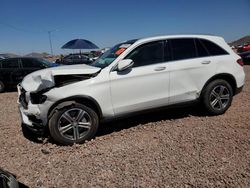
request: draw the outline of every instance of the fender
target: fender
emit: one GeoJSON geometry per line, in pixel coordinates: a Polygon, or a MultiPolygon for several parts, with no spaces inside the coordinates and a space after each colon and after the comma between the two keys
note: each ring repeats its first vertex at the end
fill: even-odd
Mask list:
{"type": "Polygon", "coordinates": [[[76,102],[78,102],[85,105],[93,107],[96,111],[100,119],[104,118],[103,117],[103,114],[99,104],[98,103],[95,99],[89,96],[83,95],[75,95],[77,96],[72,96],[61,100],[56,102],[56,103],[51,106],[48,113],[48,118],[51,118],[56,109],[61,109],[65,107],[65,106],[69,106],[76,102]]]}

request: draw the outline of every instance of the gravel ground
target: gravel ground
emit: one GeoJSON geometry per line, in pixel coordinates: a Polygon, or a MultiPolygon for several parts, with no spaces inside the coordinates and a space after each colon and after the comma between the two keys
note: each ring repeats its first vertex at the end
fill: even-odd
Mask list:
{"type": "Polygon", "coordinates": [[[197,108],[172,109],[139,116],[103,125],[96,138],[82,145],[75,145],[71,147],[59,146],[50,141],[33,142],[22,135],[16,101],[18,93],[14,92],[0,94],[1,107],[0,112],[1,116],[0,121],[0,140],[1,145],[0,152],[0,167],[11,172],[17,176],[18,181],[29,187],[250,187],[250,79],[250,66],[244,66],[247,74],[246,84],[242,93],[235,97],[232,105],[225,115],[210,117],[203,116],[197,108]]]}

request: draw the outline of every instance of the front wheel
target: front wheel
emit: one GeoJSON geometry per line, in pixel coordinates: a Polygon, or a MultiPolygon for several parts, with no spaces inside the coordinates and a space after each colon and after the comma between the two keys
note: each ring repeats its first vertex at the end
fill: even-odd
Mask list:
{"type": "Polygon", "coordinates": [[[81,144],[82,143],[86,140],[93,138],[97,131],[99,123],[99,120],[97,115],[95,111],[88,107],[84,105],[78,103],[74,103],[74,104],[65,107],[61,109],[56,109],[54,113],[49,121],[49,127],[50,133],[53,139],[57,142],[64,145],[71,145],[75,143],[81,144]]]}
{"type": "Polygon", "coordinates": [[[206,110],[207,110],[209,114],[214,115],[219,115],[225,113],[226,111],[230,106],[232,101],[233,95],[233,91],[231,86],[228,82],[224,80],[219,79],[211,82],[207,85],[202,95],[202,101],[206,110]]]}

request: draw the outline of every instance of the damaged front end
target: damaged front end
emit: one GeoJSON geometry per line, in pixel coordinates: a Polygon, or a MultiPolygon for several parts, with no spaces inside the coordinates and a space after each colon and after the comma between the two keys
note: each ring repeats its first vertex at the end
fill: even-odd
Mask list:
{"type": "Polygon", "coordinates": [[[62,84],[67,82],[68,83],[75,81],[80,81],[90,77],[95,76],[99,73],[101,69],[99,68],[86,65],[71,65],[69,66],[64,66],[49,68],[34,72],[26,76],[23,80],[21,84],[24,89],[29,92],[38,92],[42,90],[55,87],[55,86],[58,87],[62,84]]]}
{"type": "Polygon", "coordinates": [[[93,68],[89,66],[84,65],[76,66],[65,66],[46,69],[32,73],[28,75],[23,79],[22,83],[17,86],[18,87],[19,99],[18,97],[19,108],[22,120],[22,123],[26,125],[30,129],[40,133],[46,127],[48,120],[48,113],[49,109],[55,101],[49,99],[46,93],[52,89],[58,88],[95,77],[100,72],[101,68],[93,68]]]}
{"type": "Polygon", "coordinates": [[[54,88],[58,88],[61,87],[74,83],[89,79],[94,77],[99,73],[94,73],[96,74],[86,74],[80,75],[82,74],[70,75],[55,75],[53,78],[53,84],[48,84],[47,86],[49,87],[38,87],[43,89],[40,90],[31,92],[30,93],[30,100],[32,104],[40,104],[44,103],[47,99],[47,96],[43,94],[54,88]]]}

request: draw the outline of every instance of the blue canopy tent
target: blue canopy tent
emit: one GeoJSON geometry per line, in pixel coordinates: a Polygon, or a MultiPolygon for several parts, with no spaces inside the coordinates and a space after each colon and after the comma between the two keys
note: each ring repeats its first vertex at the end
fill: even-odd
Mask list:
{"type": "Polygon", "coordinates": [[[72,40],[68,42],[62,46],[62,49],[79,49],[81,54],[81,49],[98,49],[99,47],[90,41],[85,39],[75,39],[73,40],[72,40]]]}

